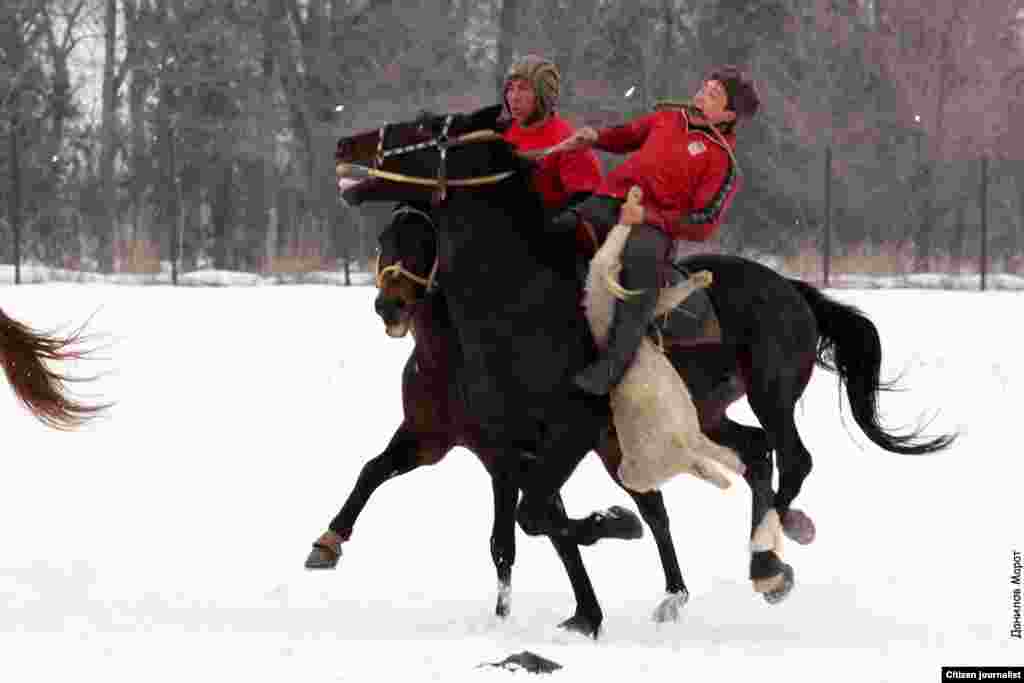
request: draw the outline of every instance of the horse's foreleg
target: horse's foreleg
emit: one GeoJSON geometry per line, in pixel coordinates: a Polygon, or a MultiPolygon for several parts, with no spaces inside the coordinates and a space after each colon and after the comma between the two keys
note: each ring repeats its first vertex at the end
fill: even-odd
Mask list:
{"type": "Polygon", "coordinates": [[[494,500],[494,517],[490,545],[491,555],[496,571],[498,583],[498,594],[495,612],[497,616],[503,618],[508,616],[510,610],[511,574],[515,558],[515,513],[518,500],[518,489],[512,476],[507,471],[495,470],[491,472],[494,500]]]}
{"type": "MultiPolygon", "coordinates": [[[[568,538],[553,535],[549,537],[567,572],[576,599],[576,609],[573,616],[559,624],[560,628],[586,635],[597,639],[603,619],[603,614],[591,581],[582,559],[578,544],[568,538]]],[[[560,494],[556,494],[554,504],[557,513],[566,518],[564,507],[560,494]]]]}
{"type": "Polygon", "coordinates": [[[306,569],[334,569],[341,557],[341,545],[350,538],[356,520],[374,491],[386,481],[409,472],[424,464],[434,464],[442,458],[452,446],[416,433],[404,423],[393,436],[387,448],[379,455],[367,462],[362,469],[355,485],[341,509],[330,524],[328,529],[316,542],[305,563],[306,569]]]}
{"type": "Polygon", "coordinates": [[[523,497],[518,507],[517,520],[527,535],[545,535],[565,538],[579,545],[590,545],[604,538],[637,539],[642,537],[643,525],[635,513],[620,506],[613,506],[605,510],[594,512],[582,519],[569,519],[558,505],[559,491],[585,454],[597,445],[587,438],[587,430],[578,427],[574,433],[567,425],[572,421],[568,420],[548,432],[548,437],[536,457],[523,460],[524,474],[521,485],[523,497]]]}

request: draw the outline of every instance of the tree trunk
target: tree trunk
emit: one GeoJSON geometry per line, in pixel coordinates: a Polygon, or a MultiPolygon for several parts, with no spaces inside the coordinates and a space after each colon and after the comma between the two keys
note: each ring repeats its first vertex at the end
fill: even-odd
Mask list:
{"type": "Polygon", "coordinates": [[[502,0],[499,18],[497,41],[497,60],[495,78],[495,88],[500,93],[504,83],[505,74],[511,62],[516,46],[515,39],[518,33],[518,21],[520,9],[520,0],[502,0]]]}
{"type": "Polygon", "coordinates": [[[669,0],[663,0],[662,10],[664,26],[664,32],[659,76],[656,97],[661,99],[673,97],[673,86],[674,80],[672,70],[674,62],[674,38],[676,22],[674,3],[669,0]]]}
{"type": "Polygon", "coordinates": [[[952,63],[952,33],[959,18],[959,12],[955,11],[946,26],[941,39],[939,74],[935,124],[933,131],[932,158],[924,163],[922,179],[924,185],[922,189],[924,197],[921,207],[920,222],[917,239],[915,243],[915,271],[924,272],[929,268],[933,255],[937,217],[935,208],[938,204],[936,174],[938,170],[938,160],[943,157],[946,133],[944,126],[947,103],[950,93],[950,80],[953,75],[954,67],[952,63]]]}
{"type": "Polygon", "coordinates": [[[54,32],[52,18],[48,16],[44,19],[48,51],[53,71],[50,104],[52,123],[45,158],[52,159],[59,154],[63,146],[64,132],[67,118],[71,110],[72,99],[70,71],[68,61],[73,45],[71,38],[78,12],[76,9],[68,20],[69,24],[65,26],[63,39],[59,40],[54,32]]]}
{"type": "Polygon", "coordinates": [[[211,215],[214,242],[213,249],[213,260],[215,269],[232,270],[236,268],[235,250],[232,241],[233,213],[232,198],[234,190],[234,171],[232,158],[224,158],[221,173],[221,180],[217,188],[216,193],[212,200],[211,215]]]}
{"type": "Polygon", "coordinates": [[[966,202],[957,202],[955,213],[955,223],[953,237],[951,241],[950,248],[951,265],[954,273],[960,274],[964,258],[964,247],[966,240],[966,202]]]}
{"type": "Polygon", "coordinates": [[[148,89],[148,79],[144,75],[144,56],[143,51],[146,39],[142,13],[146,11],[138,0],[124,0],[126,43],[125,63],[130,67],[129,102],[129,113],[131,124],[131,197],[132,205],[131,236],[133,240],[146,239],[140,224],[146,189],[149,183],[149,159],[147,153],[146,132],[145,100],[148,89]]]}
{"type": "Polygon", "coordinates": [[[103,76],[100,177],[101,187],[101,201],[104,213],[101,225],[97,226],[98,248],[97,258],[101,272],[110,273],[113,269],[113,247],[117,232],[118,216],[115,177],[116,136],[115,131],[116,97],[115,70],[116,48],[116,23],[117,11],[116,0],[105,0],[105,58],[103,76]]]}
{"type": "MultiPolygon", "coordinates": [[[[263,44],[262,67],[262,85],[265,110],[260,112],[260,127],[263,146],[262,154],[253,171],[253,179],[257,184],[249,189],[250,220],[256,223],[250,227],[253,231],[253,242],[255,246],[252,256],[262,271],[269,271],[277,255],[276,240],[270,231],[276,235],[275,212],[275,174],[274,159],[276,154],[274,128],[274,82],[277,69],[277,45],[275,28],[283,16],[284,6],[279,2],[270,2],[265,12],[261,31],[263,44]]],[[[335,16],[341,3],[335,3],[335,16]]]]}
{"type": "Polygon", "coordinates": [[[1008,257],[1007,268],[1008,272],[1016,272],[1016,266],[1020,262],[1021,234],[1024,230],[1024,160],[1012,161],[1014,162],[1004,161],[1000,165],[1004,167],[1009,167],[1014,178],[1017,191],[1017,199],[1018,219],[1015,225],[1010,225],[1010,249],[1008,249],[1008,257]]]}
{"type": "MultiPolygon", "coordinates": [[[[14,248],[13,258],[15,269],[15,284],[20,284],[21,278],[22,206],[21,183],[21,169],[19,149],[20,145],[20,118],[19,113],[16,108],[12,114],[10,123],[9,138],[10,192],[9,207],[9,218],[13,236],[14,248]]],[[[17,103],[13,106],[18,107],[17,103]]]]}

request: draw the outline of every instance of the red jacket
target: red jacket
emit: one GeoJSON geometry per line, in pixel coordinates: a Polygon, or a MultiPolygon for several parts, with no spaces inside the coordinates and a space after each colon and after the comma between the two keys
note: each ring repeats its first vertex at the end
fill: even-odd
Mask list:
{"type": "MultiPolygon", "coordinates": [[[[546,207],[557,208],[565,204],[571,195],[580,192],[593,193],[601,183],[601,169],[599,160],[593,150],[582,149],[567,153],[558,153],[547,156],[540,161],[533,177],[534,188],[541,194],[546,207]]],[[[523,152],[552,146],[571,136],[574,128],[555,113],[542,122],[530,127],[524,127],[515,122],[504,133],[505,139],[523,152]]]]}
{"type": "MultiPolygon", "coordinates": [[[[623,199],[634,184],[642,188],[646,222],[662,229],[673,239],[700,241],[710,238],[717,229],[739,185],[737,169],[724,145],[712,134],[703,130],[690,128],[686,115],[681,110],[664,110],[647,115],[620,126],[601,130],[595,146],[606,151],[618,153],[632,153],[604,179],[596,193],[623,199]]],[[[735,146],[735,138],[730,134],[724,138],[731,148],[735,146]]]]}

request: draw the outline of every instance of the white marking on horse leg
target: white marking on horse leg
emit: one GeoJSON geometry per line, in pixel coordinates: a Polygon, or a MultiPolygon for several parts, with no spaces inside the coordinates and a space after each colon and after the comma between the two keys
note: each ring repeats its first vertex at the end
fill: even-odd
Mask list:
{"type": "MultiPolygon", "coordinates": [[[[751,540],[750,548],[752,553],[768,551],[773,551],[782,560],[782,537],[783,533],[780,519],[776,509],[772,508],[766,514],[755,530],[751,540]]],[[[752,580],[754,590],[759,593],[766,593],[779,591],[785,585],[785,575],[781,572],[775,576],[752,580]]]]}
{"type": "Polygon", "coordinates": [[[781,560],[782,554],[782,526],[776,509],[772,508],[766,514],[753,533],[750,545],[751,553],[774,550],[781,560]]]}
{"type": "Polygon", "coordinates": [[[678,622],[682,615],[682,609],[687,604],[689,597],[689,592],[685,588],[681,591],[667,594],[655,609],[652,615],[652,620],[658,623],[678,622]]]}
{"type": "Polygon", "coordinates": [[[498,604],[504,608],[506,615],[510,612],[511,591],[511,587],[509,583],[499,582],[498,585],[498,604]]]}

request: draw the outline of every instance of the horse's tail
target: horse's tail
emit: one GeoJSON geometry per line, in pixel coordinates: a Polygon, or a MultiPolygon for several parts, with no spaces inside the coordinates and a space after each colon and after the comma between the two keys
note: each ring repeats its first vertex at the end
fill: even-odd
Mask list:
{"type": "Polygon", "coordinates": [[[813,311],[818,327],[817,364],[837,374],[841,385],[845,384],[847,395],[855,421],[872,442],[887,451],[903,454],[926,454],[944,449],[954,441],[956,435],[943,435],[928,439],[922,439],[920,429],[901,434],[887,430],[879,421],[877,400],[880,392],[894,389],[893,383],[881,381],[882,348],[877,327],[865,314],[855,307],[843,304],[830,298],[813,286],[800,280],[789,280],[803,297],[813,311]]]}
{"type": "Polygon", "coordinates": [[[83,359],[89,356],[92,350],[77,348],[83,340],[84,325],[64,338],[55,334],[38,332],[11,318],[0,309],[0,363],[17,397],[32,413],[35,417],[48,426],[60,430],[72,430],[99,416],[112,404],[91,404],[80,402],[69,394],[67,383],[75,381],[87,381],[93,378],[74,378],[53,371],[46,365],[47,361],[61,362],[83,359]]]}

